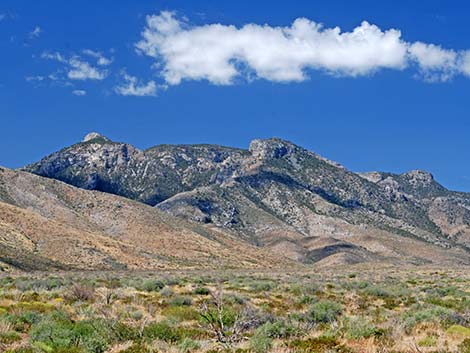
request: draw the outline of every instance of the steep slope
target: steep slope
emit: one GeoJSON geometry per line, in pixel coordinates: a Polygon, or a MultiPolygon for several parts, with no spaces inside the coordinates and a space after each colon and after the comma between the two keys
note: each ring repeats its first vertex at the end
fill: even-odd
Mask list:
{"type": "Polygon", "coordinates": [[[249,245],[217,229],[205,226],[178,221],[147,205],[106,193],[78,189],[58,181],[44,178],[24,172],[16,172],[0,167],[0,261],[21,269],[141,269],[207,267],[258,267],[287,266],[292,263],[280,257],[249,245]]]}
{"type": "Polygon", "coordinates": [[[56,179],[84,189],[97,190],[122,196],[149,204],[154,205],[180,192],[188,191],[196,187],[222,181],[224,175],[230,175],[231,171],[237,164],[237,160],[241,159],[247,152],[239,149],[208,145],[182,146],[161,145],[142,151],[129,144],[113,142],[107,138],[95,133],[87,135],[82,142],[63,149],[45,158],[39,162],[26,167],[25,170],[43,176],[56,179]]]}
{"type": "Polygon", "coordinates": [[[470,248],[470,193],[455,192],[448,190],[434,180],[432,174],[419,170],[415,170],[402,174],[384,173],[378,172],[362,173],[361,176],[377,184],[385,192],[389,194],[396,199],[406,199],[411,200],[417,204],[426,213],[428,217],[439,229],[441,233],[453,242],[461,245],[470,248]]]}
{"type": "Polygon", "coordinates": [[[469,195],[449,191],[437,183],[428,173],[416,171],[401,175],[386,173],[353,173],[342,166],[294,144],[277,138],[252,141],[248,150],[210,145],[161,145],[142,151],[130,145],[113,142],[103,136],[94,134],[82,142],[55,153],[24,169],[33,173],[60,180],[82,188],[105,191],[146,203],[193,225],[200,224],[228,232],[244,242],[263,247],[301,262],[312,263],[333,256],[346,262],[401,260],[416,263],[431,261],[470,262],[468,245],[470,220],[469,195]]]}

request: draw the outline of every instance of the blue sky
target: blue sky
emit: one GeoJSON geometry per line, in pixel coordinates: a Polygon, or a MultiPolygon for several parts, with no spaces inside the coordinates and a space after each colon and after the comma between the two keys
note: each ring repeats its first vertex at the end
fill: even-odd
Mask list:
{"type": "Polygon", "coordinates": [[[452,189],[470,191],[470,164],[467,159],[470,148],[470,56],[467,51],[470,47],[470,5],[463,1],[300,1],[294,2],[248,1],[43,1],[3,0],[0,4],[0,115],[2,130],[0,164],[12,168],[27,164],[63,147],[79,141],[87,132],[97,131],[117,141],[125,141],[142,148],[162,143],[212,143],[246,148],[252,139],[276,136],[287,139],[341,163],[355,171],[378,170],[400,172],[418,168],[431,171],[439,182],[452,189]],[[146,29],[150,37],[141,36],[146,29]],[[330,31],[337,26],[341,32],[330,31]]]}

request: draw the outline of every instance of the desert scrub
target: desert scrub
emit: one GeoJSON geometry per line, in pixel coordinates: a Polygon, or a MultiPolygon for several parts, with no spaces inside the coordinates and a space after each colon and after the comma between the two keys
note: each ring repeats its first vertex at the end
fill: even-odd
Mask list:
{"type": "Polygon", "coordinates": [[[312,305],[309,311],[306,316],[306,320],[314,324],[323,323],[330,323],[336,320],[343,311],[343,306],[337,302],[329,300],[322,300],[312,305]]]}
{"type": "Polygon", "coordinates": [[[470,338],[470,328],[459,325],[451,325],[446,331],[447,334],[454,337],[461,338],[470,338]]]}
{"type": "Polygon", "coordinates": [[[159,294],[163,297],[171,297],[174,293],[174,292],[171,288],[171,287],[166,286],[160,290],[159,294]]]}
{"type": "Polygon", "coordinates": [[[210,294],[210,290],[206,287],[202,286],[195,287],[194,294],[199,295],[208,295],[210,294]]]}
{"type": "Polygon", "coordinates": [[[80,301],[84,301],[84,302],[93,300],[95,294],[95,290],[92,285],[80,284],[74,284],[65,295],[65,299],[66,299],[71,302],[80,301]]]}
{"type": "Polygon", "coordinates": [[[139,342],[140,343],[135,343],[133,344],[129,347],[123,350],[119,351],[119,353],[153,353],[154,351],[149,348],[148,347],[145,343],[139,342]]]}
{"type": "Polygon", "coordinates": [[[199,343],[199,342],[196,341],[190,338],[184,338],[178,346],[180,352],[183,353],[187,353],[192,352],[199,349],[201,347],[199,343]]]}
{"type": "Polygon", "coordinates": [[[192,301],[191,297],[187,296],[177,296],[173,298],[172,298],[170,302],[170,305],[175,306],[190,306],[192,305],[192,301]]]}
{"type": "Polygon", "coordinates": [[[276,283],[274,281],[266,280],[256,280],[258,281],[253,281],[250,283],[250,287],[252,291],[257,292],[267,292],[272,290],[276,287],[276,283]]]}
{"type": "Polygon", "coordinates": [[[147,292],[157,292],[161,290],[165,287],[165,283],[162,281],[153,279],[150,279],[143,281],[144,282],[140,285],[136,288],[147,292]]]}
{"type": "Polygon", "coordinates": [[[42,314],[36,311],[15,311],[17,312],[6,314],[4,320],[8,322],[13,325],[14,329],[19,332],[28,332],[32,325],[40,321],[42,316],[42,314]]]}
{"type": "Polygon", "coordinates": [[[14,331],[9,331],[5,332],[0,332],[0,343],[9,344],[21,340],[21,338],[20,334],[14,331]]]}
{"type": "Polygon", "coordinates": [[[180,334],[177,329],[173,326],[166,322],[155,322],[146,326],[143,331],[143,336],[147,339],[153,340],[158,339],[170,343],[177,343],[182,338],[180,334]]]}
{"type": "Polygon", "coordinates": [[[344,322],[345,330],[345,334],[347,338],[353,339],[357,339],[373,337],[379,337],[385,334],[383,329],[377,327],[369,321],[369,319],[365,317],[352,317],[348,319],[344,322]]]}
{"type": "Polygon", "coordinates": [[[325,336],[321,336],[316,338],[310,338],[303,340],[295,340],[289,343],[289,346],[294,349],[294,352],[299,353],[324,352],[346,353],[350,353],[354,352],[343,345],[339,343],[335,337],[325,336]]]}
{"type": "Polygon", "coordinates": [[[31,328],[30,335],[31,342],[36,346],[47,352],[61,351],[74,350],[82,349],[82,351],[100,353],[105,352],[109,344],[108,338],[109,336],[106,326],[96,322],[84,321],[74,323],[66,313],[57,311],[50,314],[45,317],[31,328]]]}
{"type": "Polygon", "coordinates": [[[417,342],[418,346],[423,347],[433,347],[435,346],[437,342],[437,338],[434,336],[427,336],[421,339],[417,342]]]}
{"type": "Polygon", "coordinates": [[[366,351],[365,345],[376,351],[401,352],[397,342],[411,342],[422,352],[466,353],[469,336],[469,281],[467,277],[449,276],[443,280],[439,275],[413,272],[411,283],[406,275],[390,272],[383,276],[368,276],[359,271],[354,278],[349,278],[347,273],[330,273],[326,276],[313,274],[287,274],[270,276],[256,274],[236,275],[216,274],[195,277],[187,273],[160,274],[158,280],[152,274],[133,275],[115,280],[108,274],[87,275],[79,273],[78,278],[66,278],[56,281],[54,276],[31,278],[26,276],[16,279],[0,278],[0,323],[0,351],[12,353],[85,353],[108,352],[121,349],[120,353],[189,352],[229,352],[248,353],[286,351],[293,353],[322,352],[348,352],[349,346],[355,353],[366,351]],[[90,299],[70,300],[67,296],[75,285],[92,288],[94,293],[90,299]],[[110,300],[106,300],[107,293],[115,293],[110,300]],[[18,290],[16,283],[24,290],[18,290]]]}
{"type": "Polygon", "coordinates": [[[425,322],[436,322],[442,324],[451,322],[452,318],[455,313],[449,309],[437,306],[423,308],[418,306],[411,308],[403,314],[402,318],[404,327],[406,332],[410,333],[417,324],[425,322]]]}
{"type": "Polygon", "coordinates": [[[173,319],[179,322],[186,321],[197,320],[201,317],[200,316],[197,310],[191,307],[185,306],[171,306],[164,309],[163,308],[162,315],[170,319],[173,319]]]}
{"type": "Polygon", "coordinates": [[[250,339],[250,347],[253,352],[258,353],[264,353],[269,351],[272,347],[273,343],[273,339],[263,331],[257,331],[250,339]]]}
{"type": "Polygon", "coordinates": [[[294,336],[300,333],[299,329],[284,320],[279,320],[274,322],[267,322],[261,326],[257,329],[255,335],[257,334],[271,338],[277,338],[286,339],[294,336]]]}

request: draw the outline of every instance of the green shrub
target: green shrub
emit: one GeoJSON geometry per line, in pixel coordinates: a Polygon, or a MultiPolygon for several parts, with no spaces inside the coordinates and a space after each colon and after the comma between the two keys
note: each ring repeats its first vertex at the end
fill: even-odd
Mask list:
{"type": "Polygon", "coordinates": [[[364,291],[365,294],[381,298],[389,297],[393,295],[385,288],[377,285],[369,285],[371,286],[367,286],[364,291]]]}
{"type": "Polygon", "coordinates": [[[184,353],[191,352],[200,348],[200,344],[196,341],[189,338],[184,338],[178,347],[180,352],[184,353]]]}
{"type": "Polygon", "coordinates": [[[31,326],[41,320],[41,313],[34,311],[22,311],[18,313],[10,313],[6,315],[6,320],[13,325],[15,330],[20,332],[24,332],[28,331],[31,326]]]}
{"type": "Polygon", "coordinates": [[[313,323],[329,323],[335,321],[342,311],[342,305],[336,302],[328,300],[322,300],[312,305],[310,310],[307,315],[307,320],[313,323]]]}
{"type": "MultiPolygon", "coordinates": [[[[236,320],[237,316],[237,312],[232,308],[227,306],[222,309],[221,316],[223,325],[227,328],[232,327],[236,320]]],[[[216,308],[210,307],[207,311],[203,313],[199,313],[200,317],[200,321],[205,324],[215,323],[219,321],[219,313],[216,308]]]]}
{"type": "Polygon", "coordinates": [[[154,340],[155,339],[161,340],[166,342],[173,343],[178,342],[181,338],[178,332],[175,328],[164,322],[155,322],[148,325],[144,328],[143,333],[144,337],[154,340]]]}
{"type": "Polygon", "coordinates": [[[210,294],[210,290],[208,288],[200,286],[199,286],[194,290],[194,294],[199,295],[206,295],[210,294]]]}
{"type": "Polygon", "coordinates": [[[165,286],[164,288],[159,291],[161,292],[159,292],[161,296],[165,297],[169,297],[173,295],[174,294],[172,289],[169,287],[165,286]]]}
{"type": "Polygon", "coordinates": [[[346,337],[353,339],[368,338],[374,336],[380,336],[384,334],[383,330],[370,323],[366,318],[362,317],[354,317],[346,322],[346,337]]]}
{"type": "Polygon", "coordinates": [[[266,332],[261,331],[257,331],[250,339],[250,347],[253,352],[258,353],[264,353],[269,351],[272,347],[272,345],[273,339],[266,334],[266,332]]]}
{"type": "Polygon", "coordinates": [[[10,331],[8,332],[1,332],[0,335],[0,343],[9,344],[21,340],[21,338],[20,334],[14,331],[10,331]]]}
{"type": "Polygon", "coordinates": [[[32,326],[30,333],[30,338],[33,344],[46,351],[50,351],[57,352],[61,351],[66,352],[72,352],[74,348],[78,351],[84,350],[88,352],[99,353],[105,352],[109,344],[109,333],[106,326],[100,321],[85,321],[73,322],[64,312],[54,312],[32,326]]]}
{"type": "Polygon", "coordinates": [[[297,334],[298,330],[294,327],[290,325],[283,321],[277,321],[275,322],[268,322],[259,327],[256,332],[261,334],[267,337],[274,338],[283,338],[283,339],[291,337],[297,334]]]}
{"type": "Polygon", "coordinates": [[[108,328],[100,322],[81,321],[74,324],[72,329],[73,339],[74,344],[78,345],[84,348],[87,352],[100,353],[105,352],[109,344],[109,335],[108,328]]]}
{"type": "Polygon", "coordinates": [[[437,341],[436,337],[431,336],[427,336],[421,339],[417,342],[418,346],[423,347],[431,347],[435,346],[437,341]]]}
{"type": "Polygon", "coordinates": [[[460,325],[451,325],[446,331],[447,334],[459,337],[466,338],[470,338],[470,328],[465,327],[460,325]]]}
{"type": "Polygon", "coordinates": [[[318,300],[316,297],[308,295],[303,295],[298,299],[297,304],[300,305],[312,304],[318,301],[318,300]]]}
{"type": "Polygon", "coordinates": [[[352,352],[348,348],[342,345],[337,342],[336,338],[332,337],[321,336],[316,338],[311,338],[304,340],[295,340],[290,343],[290,346],[295,349],[295,352],[309,353],[324,352],[347,353],[352,352]]]}
{"type": "Polygon", "coordinates": [[[142,284],[142,286],[138,289],[141,289],[148,292],[154,292],[159,291],[165,287],[165,285],[163,282],[159,280],[149,279],[150,280],[145,280],[142,284]]]}
{"type": "Polygon", "coordinates": [[[10,350],[6,350],[5,353],[37,353],[37,350],[32,347],[21,347],[14,349],[10,350]]]}
{"type": "Polygon", "coordinates": [[[165,308],[162,313],[165,317],[175,319],[178,321],[183,321],[198,320],[199,318],[199,313],[193,308],[185,306],[174,306],[166,308],[165,308]]]}
{"type": "Polygon", "coordinates": [[[257,292],[261,292],[270,291],[275,288],[275,283],[272,281],[258,280],[260,281],[255,281],[251,283],[251,287],[253,291],[257,292]]]}
{"type": "Polygon", "coordinates": [[[192,304],[192,300],[190,297],[186,296],[177,296],[171,299],[170,303],[173,306],[191,306],[192,304]]]}
{"type": "Polygon", "coordinates": [[[135,340],[139,337],[139,333],[137,329],[124,323],[120,321],[108,323],[108,325],[112,341],[122,342],[135,340]]]}
{"type": "Polygon", "coordinates": [[[424,322],[437,322],[441,323],[450,322],[454,313],[452,310],[437,306],[436,307],[424,308],[417,307],[406,312],[403,316],[403,321],[406,333],[408,333],[418,324],[424,322]]]}

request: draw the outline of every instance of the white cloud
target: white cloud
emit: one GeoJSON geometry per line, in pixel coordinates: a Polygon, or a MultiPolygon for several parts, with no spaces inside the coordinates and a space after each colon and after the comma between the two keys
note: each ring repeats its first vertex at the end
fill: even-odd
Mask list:
{"type": "Polygon", "coordinates": [[[468,50],[460,52],[459,59],[459,68],[462,73],[467,76],[470,76],[470,50],[468,50]]]}
{"type": "Polygon", "coordinates": [[[308,70],[320,70],[333,75],[350,76],[368,75],[382,69],[402,70],[410,66],[417,66],[423,76],[437,75],[441,80],[449,79],[458,73],[470,74],[470,53],[442,49],[437,46],[417,42],[413,44],[402,40],[400,31],[396,29],[383,30],[376,26],[365,21],[349,32],[343,32],[339,27],[325,28],[320,24],[305,18],[298,18],[289,27],[273,27],[268,25],[248,24],[238,28],[232,25],[212,24],[191,27],[185,22],[175,17],[175,13],[164,11],[157,15],[147,16],[146,25],[142,33],[142,38],[136,45],[137,51],[155,59],[155,63],[167,84],[178,85],[184,80],[207,80],[214,84],[232,84],[237,77],[247,78],[253,76],[276,82],[302,81],[309,78],[308,70]]]}
{"type": "Polygon", "coordinates": [[[41,54],[41,58],[45,59],[54,60],[66,65],[67,77],[72,80],[104,80],[108,74],[107,70],[100,69],[94,66],[88,62],[76,55],[69,58],[64,57],[63,55],[57,52],[53,53],[45,52],[41,54]]]}
{"type": "Polygon", "coordinates": [[[97,64],[101,66],[106,66],[110,65],[113,61],[113,59],[110,59],[104,56],[101,52],[95,51],[89,49],[85,49],[84,51],[83,49],[83,54],[90,56],[96,59],[97,59],[97,64]]]}
{"type": "Polygon", "coordinates": [[[470,76],[470,51],[460,51],[448,50],[436,45],[419,42],[415,42],[409,46],[409,52],[411,59],[417,63],[425,80],[432,81],[448,81],[458,74],[462,74],[470,76]]]}
{"type": "Polygon", "coordinates": [[[37,76],[26,76],[25,79],[27,82],[41,82],[45,80],[46,78],[46,77],[39,75],[35,75],[37,76]]]}
{"type": "Polygon", "coordinates": [[[124,83],[115,87],[114,90],[117,94],[125,96],[155,96],[157,92],[157,86],[156,82],[152,80],[145,83],[140,82],[136,77],[129,75],[124,72],[123,75],[124,83]]]}
{"type": "Polygon", "coordinates": [[[35,27],[29,34],[29,38],[31,39],[38,38],[42,32],[42,31],[41,27],[37,26],[35,26],[35,27]]]}
{"type": "Polygon", "coordinates": [[[78,90],[73,90],[72,93],[73,94],[77,96],[84,96],[88,93],[84,90],[76,89],[78,90]]]}
{"type": "Polygon", "coordinates": [[[52,53],[48,52],[43,52],[40,57],[43,59],[54,60],[55,60],[65,64],[66,60],[60,53],[56,52],[52,53]]]}
{"type": "Polygon", "coordinates": [[[68,72],[67,76],[73,80],[101,80],[105,79],[107,75],[107,71],[98,69],[94,67],[86,61],[82,61],[78,56],[73,56],[68,62],[71,68],[68,72]]]}

